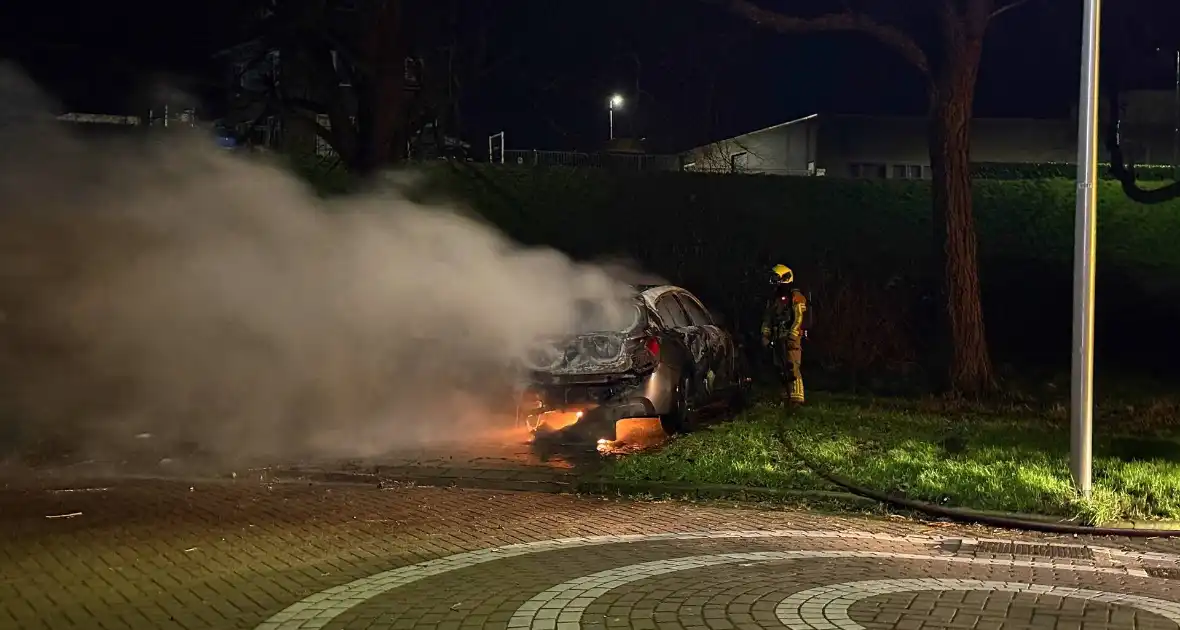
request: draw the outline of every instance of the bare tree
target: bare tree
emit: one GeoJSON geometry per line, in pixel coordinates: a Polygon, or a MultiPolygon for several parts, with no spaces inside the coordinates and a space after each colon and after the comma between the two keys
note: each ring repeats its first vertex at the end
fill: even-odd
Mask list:
{"type": "Polygon", "coordinates": [[[405,157],[408,140],[425,117],[424,110],[446,106],[449,64],[437,62],[445,22],[431,19],[447,7],[424,0],[260,0],[239,7],[252,13],[244,38],[255,42],[253,57],[239,66],[241,71],[263,76],[263,80],[239,93],[239,101],[264,117],[279,114],[295,126],[305,128],[333,148],[347,168],[362,175],[405,157]]]}
{"type": "Polygon", "coordinates": [[[812,17],[790,16],[761,7],[750,0],[708,0],[721,3],[731,12],[760,26],[785,34],[824,32],[849,32],[867,35],[901,55],[923,77],[928,97],[930,127],[929,150],[933,176],[933,205],[937,258],[943,270],[942,292],[946,307],[944,322],[949,335],[948,370],[949,386],[960,393],[977,394],[994,389],[996,384],[985,331],[978,273],[977,238],[973,215],[970,164],[970,134],[973,104],[985,33],[995,18],[1029,1],[1023,0],[898,0],[886,4],[876,0],[866,9],[856,8],[851,0],[845,0],[841,10],[812,17]],[[921,36],[923,25],[933,23],[937,36],[926,43],[921,36]]]}
{"type": "MultiPolygon", "coordinates": [[[[438,42],[427,62],[426,81],[424,87],[423,114],[435,121],[435,130],[459,135],[463,129],[463,101],[483,89],[496,77],[505,74],[522,56],[522,43],[495,30],[505,25],[500,17],[505,5],[504,0],[449,0],[444,22],[440,24],[436,34],[429,39],[438,42]],[[504,39],[512,40],[506,46],[504,39]]],[[[442,0],[436,0],[438,8],[442,9],[442,0]]]]}
{"type": "Polygon", "coordinates": [[[411,95],[406,81],[411,44],[405,30],[405,0],[364,0],[352,4],[334,0],[260,0],[255,4],[243,3],[242,10],[251,12],[244,37],[252,42],[252,57],[238,64],[238,71],[257,78],[236,93],[238,106],[258,111],[259,118],[279,114],[285,121],[285,133],[294,137],[299,129],[308,130],[332,147],[349,170],[364,174],[403,156],[411,95]]]}
{"type": "Polygon", "coordinates": [[[253,89],[243,90],[239,100],[261,118],[279,114],[314,134],[334,150],[348,169],[362,175],[405,158],[409,142],[424,129],[433,129],[435,144],[441,147],[443,136],[460,130],[460,100],[516,55],[490,53],[489,30],[495,21],[491,0],[258,0],[238,7],[250,13],[249,27],[243,38],[255,42],[255,55],[239,68],[258,76],[260,68],[265,78],[253,89]],[[280,65],[272,63],[277,50],[280,65]]]}

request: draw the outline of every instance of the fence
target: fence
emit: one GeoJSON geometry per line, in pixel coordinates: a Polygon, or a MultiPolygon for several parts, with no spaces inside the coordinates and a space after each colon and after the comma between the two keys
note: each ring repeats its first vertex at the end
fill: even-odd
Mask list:
{"type": "Polygon", "coordinates": [[[692,172],[723,174],[751,174],[789,176],[822,176],[826,175],[825,169],[797,169],[766,167],[762,166],[752,168],[727,165],[723,166],[686,162],[681,170],[692,172]]]}
{"type": "MultiPolygon", "coordinates": [[[[655,155],[605,152],[601,153],[591,153],[564,151],[525,150],[502,150],[502,163],[516,165],[559,167],[582,167],[634,172],[677,171],[720,173],[738,173],[795,176],[812,176],[824,174],[822,170],[758,168],[752,169],[727,167],[723,168],[710,168],[706,165],[689,163],[686,155],[655,155]]],[[[501,152],[493,149],[491,156],[493,162],[500,162],[501,152]]]]}
{"type": "Polygon", "coordinates": [[[590,153],[559,151],[521,150],[504,150],[503,155],[503,163],[510,164],[536,166],[554,166],[598,168],[625,171],[682,171],[682,158],[678,155],[658,155],[615,153],[590,153]]]}

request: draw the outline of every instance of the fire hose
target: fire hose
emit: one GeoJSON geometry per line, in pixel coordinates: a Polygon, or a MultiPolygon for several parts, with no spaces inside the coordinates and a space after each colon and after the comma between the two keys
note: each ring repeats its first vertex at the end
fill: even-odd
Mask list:
{"type": "Polygon", "coordinates": [[[792,445],[786,434],[785,428],[780,428],[775,435],[787,452],[799,459],[809,469],[824,480],[853,494],[885,504],[963,523],[988,525],[994,527],[1059,534],[1070,534],[1096,536],[1118,536],[1134,538],[1168,538],[1180,536],[1180,530],[1169,530],[1145,528],[1121,528],[1090,526],[1065,523],[1044,522],[1005,516],[985,514],[931,504],[865,488],[825,470],[792,445]]]}

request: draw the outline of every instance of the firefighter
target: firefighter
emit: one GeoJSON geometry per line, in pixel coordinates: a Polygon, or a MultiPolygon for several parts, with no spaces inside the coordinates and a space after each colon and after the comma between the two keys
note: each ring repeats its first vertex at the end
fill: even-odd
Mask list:
{"type": "Polygon", "coordinates": [[[802,340],[805,335],[804,318],[808,305],[804,293],[792,285],[794,278],[792,270],[785,265],[777,264],[772,269],[771,280],[774,286],[773,296],[766,306],[761,327],[762,345],[770,348],[787,390],[789,404],[800,405],[804,403],[804,389],[801,373],[802,340]]]}

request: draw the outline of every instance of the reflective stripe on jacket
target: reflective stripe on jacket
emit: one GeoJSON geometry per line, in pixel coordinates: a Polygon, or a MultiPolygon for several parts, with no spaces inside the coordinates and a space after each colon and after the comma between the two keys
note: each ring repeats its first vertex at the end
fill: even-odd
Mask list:
{"type": "Polygon", "coordinates": [[[771,339],[779,339],[789,337],[801,337],[803,330],[804,315],[807,310],[807,300],[802,292],[793,288],[789,296],[785,295],[776,298],[767,305],[764,315],[761,330],[762,338],[771,339]]]}

